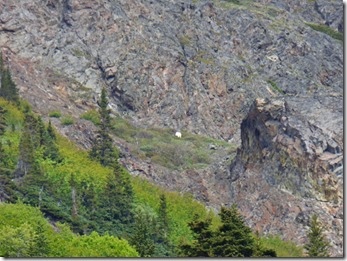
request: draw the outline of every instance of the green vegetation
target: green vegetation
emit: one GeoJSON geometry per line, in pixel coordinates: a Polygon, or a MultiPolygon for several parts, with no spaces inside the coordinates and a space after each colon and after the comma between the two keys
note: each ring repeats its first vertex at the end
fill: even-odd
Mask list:
{"type": "MultiPolygon", "coordinates": [[[[112,146],[112,139],[107,133],[111,131],[139,145],[141,153],[150,153],[166,163],[175,164],[176,159],[170,160],[167,146],[171,146],[171,156],[178,157],[173,148],[183,147],[182,151],[191,158],[197,157],[197,161],[177,160],[181,167],[193,166],[202,161],[199,157],[209,159],[207,154],[211,154],[208,147],[210,143],[234,150],[223,142],[184,132],[182,139],[175,138],[172,130],[150,129],[146,130],[135,128],[124,120],[117,121],[111,119],[105,89],[99,101],[98,116],[100,120],[99,129],[90,152],[83,151],[71,142],[57,134],[51,123],[45,124],[40,117],[33,113],[29,104],[23,101],[7,100],[0,97],[0,255],[8,257],[176,257],[179,252],[178,245],[195,246],[196,231],[190,229],[195,219],[208,220],[208,228],[219,236],[213,238],[215,244],[221,245],[225,240],[229,242],[234,235],[229,228],[229,218],[236,214],[232,211],[222,210],[221,219],[193,199],[191,195],[182,195],[176,192],[168,192],[141,179],[132,177],[118,162],[118,150],[112,146]]],[[[247,244],[254,242],[252,232],[239,222],[237,226],[245,232],[244,236],[246,246],[240,248],[236,245],[224,249],[235,249],[246,256],[242,249],[251,249],[247,244]]],[[[229,255],[229,252],[214,252],[214,255],[229,255]]],[[[254,253],[263,253],[259,246],[254,253]]]]}
{"type": "Polygon", "coordinates": [[[71,116],[64,116],[61,120],[61,124],[64,126],[66,126],[74,124],[74,120],[73,119],[71,116]]]}
{"type": "Polygon", "coordinates": [[[188,224],[194,233],[194,239],[192,243],[184,243],[180,245],[181,253],[182,256],[195,257],[276,257],[276,252],[271,249],[267,249],[262,246],[260,240],[256,240],[249,227],[245,225],[242,217],[238,211],[236,205],[234,205],[230,208],[222,207],[219,213],[221,220],[221,225],[215,230],[211,228],[211,219],[201,219],[196,216],[193,221],[188,224]]]}
{"type": "Polygon", "coordinates": [[[178,138],[174,136],[175,130],[171,129],[163,129],[149,128],[147,129],[137,128],[118,115],[112,122],[113,131],[115,135],[133,145],[132,149],[132,153],[136,154],[141,158],[150,158],[155,163],[171,169],[178,170],[197,168],[201,168],[205,167],[212,162],[213,156],[217,152],[209,149],[209,144],[213,144],[217,146],[221,149],[225,149],[231,152],[236,151],[236,146],[225,141],[217,140],[199,135],[194,135],[185,131],[182,131],[182,138],[178,138]]]}
{"type": "Polygon", "coordinates": [[[310,226],[310,230],[307,236],[309,241],[305,246],[306,251],[307,250],[309,258],[310,257],[329,257],[329,251],[330,245],[326,239],[323,233],[323,228],[318,220],[318,219],[317,215],[313,215],[311,219],[310,226]]]}
{"type": "Polygon", "coordinates": [[[268,79],[267,82],[271,85],[272,89],[284,95],[286,93],[279,87],[278,86],[275,82],[270,79],[268,79]]]}
{"type": "Polygon", "coordinates": [[[93,232],[89,235],[76,235],[70,230],[68,226],[57,223],[54,229],[44,217],[38,208],[30,207],[20,202],[16,204],[0,204],[0,256],[9,257],[136,257],[140,255],[132,248],[126,240],[113,237],[108,235],[100,236],[97,232],[93,232]]]}
{"type": "Polygon", "coordinates": [[[306,22],[304,23],[309,26],[313,29],[320,32],[324,33],[335,39],[342,41],[343,41],[343,33],[338,32],[326,25],[321,24],[317,24],[306,22]]]}
{"type": "Polygon", "coordinates": [[[49,113],[49,117],[58,118],[60,118],[62,116],[61,113],[62,112],[57,111],[53,111],[49,113]]]}
{"type": "Polygon", "coordinates": [[[270,249],[274,249],[276,252],[278,257],[302,257],[303,255],[303,248],[296,245],[292,242],[290,241],[286,241],[282,240],[279,236],[269,236],[267,237],[262,237],[260,240],[263,246],[270,249]]]}
{"type": "Polygon", "coordinates": [[[117,165],[116,159],[118,158],[118,152],[114,148],[112,143],[113,143],[112,139],[109,134],[112,128],[111,123],[111,117],[110,115],[111,111],[108,107],[108,100],[105,87],[103,88],[101,93],[101,97],[98,103],[99,107],[100,126],[96,137],[93,141],[92,147],[89,155],[93,159],[97,160],[104,166],[113,166],[117,165]]]}
{"type": "Polygon", "coordinates": [[[0,97],[2,97],[9,101],[13,102],[17,105],[19,105],[19,98],[18,91],[14,82],[13,82],[11,74],[9,68],[6,67],[5,68],[1,52],[0,55],[0,72],[1,76],[0,89],[0,97]]]}
{"type": "Polygon", "coordinates": [[[90,110],[84,113],[79,117],[82,119],[84,119],[90,121],[95,125],[99,125],[100,123],[100,117],[98,111],[97,111],[93,109],[91,110],[90,110]]]}

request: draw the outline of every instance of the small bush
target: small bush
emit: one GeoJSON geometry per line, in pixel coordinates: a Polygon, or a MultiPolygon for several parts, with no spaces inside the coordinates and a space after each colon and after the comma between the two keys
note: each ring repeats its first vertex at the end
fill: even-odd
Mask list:
{"type": "Polygon", "coordinates": [[[65,117],[61,119],[61,124],[65,126],[74,124],[74,120],[69,116],[65,116],[65,117]]]}
{"type": "Polygon", "coordinates": [[[86,112],[81,115],[80,118],[83,119],[93,122],[95,125],[99,125],[100,123],[100,118],[99,113],[95,110],[90,110],[86,112]]]}
{"type": "Polygon", "coordinates": [[[58,118],[62,117],[61,116],[61,113],[58,111],[53,111],[49,113],[49,117],[58,118]]]}

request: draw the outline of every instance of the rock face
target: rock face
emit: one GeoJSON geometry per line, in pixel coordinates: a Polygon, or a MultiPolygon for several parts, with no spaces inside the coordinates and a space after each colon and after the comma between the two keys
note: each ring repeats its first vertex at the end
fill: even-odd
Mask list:
{"type": "Polygon", "coordinates": [[[116,1],[62,0],[58,1],[44,0],[36,1],[24,0],[19,3],[15,0],[7,0],[0,3],[0,45],[13,71],[23,96],[42,112],[57,108],[72,112],[76,115],[95,102],[102,86],[106,86],[112,96],[112,104],[115,111],[128,114],[141,125],[172,127],[227,140],[233,137],[236,141],[240,141],[239,125],[254,98],[275,96],[280,92],[291,94],[302,94],[337,90],[342,93],[342,74],[343,66],[342,43],[307,26],[304,21],[327,24],[336,29],[343,25],[342,6],[339,1],[292,1],[247,1],[242,6],[224,1],[174,1],[128,0],[116,1]]]}
{"type": "Polygon", "coordinates": [[[101,88],[106,87],[110,96],[110,105],[115,114],[127,115],[138,126],[167,127],[234,142],[241,147],[230,170],[223,153],[210,167],[201,170],[171,171],[128,154],[124,141],[117,141],[124,154],[122,162],[135,175],[140,175],[169,189],[193,193],[196,198],[215,209],[235,202],[239,204],[249,223],[264,232],[280,232],[289,239],[298,239],[303,243],[309,215],[316,212],[329,228],[329,236],[334,246],[333,255],[342,255],[342,206],[342,154],[343,46],[341,42],[311,28],[305,22],[324,24],[339,32],[343,32],[343,4],[337,0],[259,0],[253,1],[191,0],[92,0],[6,0],[0,2],[0,48],[23,97],[46,119],[50,111],[58,110],[73,117],[77,124],[63,127],[56,118],[52,122],[59,131],[85,148],[89,148],[93,125],[79,118],[80,114],[95,107],[101,88]]]}
{"type": "Polygon", "coordinates": [[[242,202],[240,206],[244,213],[249,213],[247,220],[262,232],[281,232],[297,242],[304,243],[305,235],[310,217],[315,212],[326,226],[327,236],[333,247],[332,254],[342,256],[343,216],[343,142],[342,138],[343,126],[343,103],[338,97],[330,96],[308,98],[288,97],[281,99],[256,99],[252,106],[246,119],[242,121],[241,128],[242,145],[230,170],[230,184],[231,198],[236,202],[242,202]]]}

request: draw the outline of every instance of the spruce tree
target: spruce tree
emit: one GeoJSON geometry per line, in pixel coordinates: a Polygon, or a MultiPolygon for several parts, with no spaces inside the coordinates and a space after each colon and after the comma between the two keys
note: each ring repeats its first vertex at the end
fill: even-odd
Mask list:
{"type": "Polygon", "coordinates": [[[180,255],[184,257],[213,257],[211,246],[211,240],[215,233],[211,229],[211,219],[201,220],[196,214],[192,221],[188,224],[194,235],[194,240],[192,244],[186,243],[180,244],[179,248],[180,250],[180,255]]]}
{"type": "Polygon", "coordinates": [[[49,121],[47,129],[47,132],[51,140],[57,141],[56,140],[56,135],[53,127],[50,120],[49,121]]]}
{"type": "Polygon", "coordinates": [[[0,89],[0,97],[2,97],[9,101],[11,101],[17,104],[18,106],[19,102],[19,98],[18,91],[16,85],[12,79],[11,73],[10,72],[8,68],[2,68],[1,71],[1,79],[0,84],[1,82],[0,89]]]}
{"type": "Polygon", "coordinates": [[[98,101],[100,120],[99,130],[98,131],[96,137],[93,142],[91,150],[89,154],[91,158],[98,160],[103,166],[114,166],[117,162],[117,158],[118,156],[112,144],[113,140],[109,134],[112,128],[111,125],[110,109],[108,109],[108,100],[106,90],[107,89],[103,88],[101,94],[100,100],[98,101]]]}
{"type": "Polygon", "coordinates": [[[318,218],[316,214],[314,214],[311,219],[309,232],[307,236],[309,241],[305,246],[305,248],[308,252],[309,257],[329,257],[329,248],[330,246],[325,237],[323,234],[323,228],[318,220],[318,218]]]}
{"type": "Polygon", "coordinates": [[[109,176],[107,182],[104,192],[101,196],[103,200],[100,203],[92,218],[93,220],[97,222],[98,232],[102,233],[109,231],[110,234],[118,236],[125,234],[129,232],[129,227],[133,222],[133,207],[134,195],[129,175],[126,171],[124,171],[121,166],[114,168],[114,172],[109,176]]]}
{"type": "Polygon", "coordinates": [[[211,244],[213,251],[213,255],[217,257],[250,257],[253,255],[254,243],[254,239],[252,235],[251,230],[248,226],[245,225],[242,217],[238,211],[237,207],[235,204],[230,208],[222,207],[219,215],[221,218],[222,224],[219,228],[215,237],[213,237],[211,244]]]}
{"type": "Polygon", "coordinates": [[[129,243],[134,246],[141,257],[150,257],[154,254],[155,250],[155,241],[154,243],[156,218],[154,214],[149,207],[145,207],[139,206],[135,211],[134,222],[132,232],[130,238],[129,243]]]}
{"type": "Polygon", "coordinates": [[[4,108],[0,106],[0,136],[2,136],[5,132],[7,125],[5,117],[5,113],[7,112],[4,108]]]}
{"type": "Polygon", "coordinates": [[[168,222],[167,205],[166,198],[164,194],[163,194],[161,195],[160,196],[160,202],[158,218],[159,228],[159,242],[164,242],[167,240],[168,232],[168,226],[169,226],[168,222]]]}

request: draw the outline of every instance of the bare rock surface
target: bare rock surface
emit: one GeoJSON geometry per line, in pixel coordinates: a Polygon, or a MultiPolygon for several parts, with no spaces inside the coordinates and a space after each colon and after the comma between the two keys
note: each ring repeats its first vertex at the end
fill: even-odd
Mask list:
{"type": "Polygon", "coordinates": [[[122,162],[133,175],[139,175],[168,189],[192,193],[198,199],[214,209],[237,202],[252,227],[266,233],[278,232],[285,238],[303,243],[309,216],[316,212],[329,228],[329,237],[334,246],[333,255],[342,255],[342,211],[343,135],[342,112],[343,90],[343,43],[324,33],[313,30],[306,22],[326,25],[339,32],[343,32],[343,4],[337,0],[275,0],[239,1],[112,0],[6,0],[0,2],[0,46],[6,63],[10,68],[22,95],[46,121],[50,111],[57,110],[74,118],[75,125],[62,126],[57,118],[52,121],[59,131],[84,148],[89,148],[95,126],[79,117],[82,113],[95,107],[102,87],[107,88],[113,113],[126,116],[139,127],[167,127],[233,142],[241,147],[230,169],[223,150],[210,166],[196,170],[173,171],[138,158],[128,152],[126,141],[116,140],[123,152],[122,162]]]}
{"type": "Polygon", "coordinates": [[[242,144],[230,171],[230,184],[231,198],[238,203],[252,226],[258,228],[260,232],[285,234],[287,238],[301,243],[305,243],[309,220],[313,213],[316,213],[326,226],[328,240],[332,243],[332,254],[336,256],[343,256],[343,142],[341,138],[343,129],[343,102],[336,97],[330,96],[309,98],[289,97],[274,100],[262,99],[256,99],[252,106],[248,115],[241,125],[242,144]]]}

